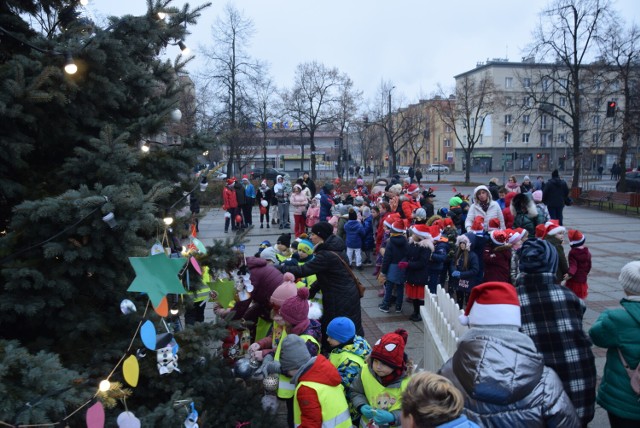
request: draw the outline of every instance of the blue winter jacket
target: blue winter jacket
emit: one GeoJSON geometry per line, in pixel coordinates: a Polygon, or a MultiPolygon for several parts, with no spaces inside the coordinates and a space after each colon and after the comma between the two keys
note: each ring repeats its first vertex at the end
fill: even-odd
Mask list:
{"type": "Polygon", "coordinates": [[[365,250],[373,250],[375,247],[375,239],[373,231],[373,218],[374,217],[370,216],[363,219],[364,237],[362,249],[365,250]]]}
{"type": "Polygon", "coordinates": [[[344,225],[344,229],[346,236],[345,243],[347,248],[355,248],[359,249],[362,248],[363,241],[364,235],[364,228],[362,224],[357,220],[348,220],[344,225]]]}
{"type": "Polygon", "coordinates": [[[320,202],[320,210],[319,221],[327,221],[330,216],[331,218],[331,210],[334,204],[333,201],[333,197],[322,188],[319,193],[321,195],[320,202]]]}
{"type": "Polygon", "coordinates": [[[428,272],[431,273],[441,272],[444,268],[444,264],[447,259],[447,255],[449,250],[449,246],[448,242],[443,242],[439,241],[435,243],[435,249],[431,255],[430,262],[428,268],[428,272]]]}
{"type": "Polygon", "coordinates": [[[381,273],[386,276],[386,279],[391,282],[397,284],[403,284],[405,280],[405,270],[399,269],[398,264],[400,261],[404,261],[407,253],[408,245],[407,238],[403,235],[392,235],[389,239],[385,248],[381,269],[381,273]]]}

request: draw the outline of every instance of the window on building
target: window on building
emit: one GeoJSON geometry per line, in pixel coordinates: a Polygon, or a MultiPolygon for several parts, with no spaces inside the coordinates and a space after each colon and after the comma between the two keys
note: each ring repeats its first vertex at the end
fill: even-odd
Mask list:
{"type": "Polygon", "coordinates": [[[512,141],[512,134],[507,132],[507,133],[504,134],[505,142],[507,143],[511,143],[512,141]]]}
{"type": "Polygon", "coordinates": [[[609,136],[609,139],[610,143],[615,143],[616,139],[616,135],[613,133],[612,132],[609,136]]]}
{"type": "Polygon", "coordinates": [[[566,141],[566,135],[564,134],[558,134],[557,137],[557,141],[560,143],[565,143],[566,141]]]}
{"type": "Polygon", "coordinates": [[[505,105],[507,106],[511,106],[513,105],[513,101],[512,97],[505,97],[505,105]]]}
{"type": "Polygon", "coordinates": [[[334,142],[334,148],[339,148],[340,146],[340,139],[335,139],[334,142]]]}
{"type": "Polygon", "coordinates": [[[595,144],[597,144],[599,141],[600,140],[599,135],[598,133],[594,133],[592,136],[592,142],[595,144]]]}
{"type": "Polygon", "coordinates": [[[451,147],[451,139],[447,138],[445,139],[444,140],[444,147],[451,147]]]}
{"type": "Polygon", "coordinates": [[[565,117],[567,116],[563,115],[559,115],[558,118],[562,125],[565,126],[566,126],[565,123],[565,117]]]}
{"type": "Polygon", "coordinates": [[[597,97],[599,98],[594,98],[593,102],[596,110],[597,109],[598,109],[603,105],[602,98],[597,97]]]}
{"type": "Polygon", "coordinates": [[[546,115],[542,115],[540,121],[540,125],[541,129],[547,129],[547,120],[548,116],[546,115]]]}
{"type": "Polygon", "coordinates": [[[540,146],[543,147],[543,148],[548,146],[550,139],[550,134],[544,133],[545,134],[541,134],[541,142],[540,146]]]}
{"type": "Polygon", "coordinates": [[[504,121],[505,125],[511,125],[512,121],[512,115],[510,114],[508,114],[504,116],[504,121]]]}
{"type": "Polygon", "coordinates": [[[524,98],[523,96],[522,105],[525,107],[530,107],[533,105],[533,101],[531,97],[527,96],[525,96],[524,98]]]}
{"type": "Polygon", "coordinates": [[[566,97],[560,97],[559,100],[559,106],[561,107],[565,107],[566,105],[566,97]]]}
{"type": "Polygon", "coordinates": [[[512,88],[513,82],[513,78],[511,77],[505,77],[505,88],[512,88]]]}
{"type": "Polygon", "coordinates": [[[596,115],[594,115],[592,121],[593,119],[593,125],[597,127],[598,125],[599,127],[600,121],[600,116],[596,115]]]}
{"type": "Polygon", "coordinates": [[[561,89],[567,89],[568,85],[568,80],[566,78],[562,78],[558,80],[558,83],[561,89]]]}
{"type": "Polygon", "coordinates": [[[542,91],[545,92],[549,92],[551,89],[551,80],[547,78],[544,78],[541,83],[542,91]]]}
{"type": "Polygon", "coordinates": [[[523,87],[527,88],[531,87],[531,78],[523,78],[523,87]]]}
{"type": "Polygon", "coordinates": [[[530,122],[530,115],[523,115],[522,118],[522,122],[525,124],[529,124],[530,122]]]}
{"type": "Polygon", "coordinates": [[[523,133],[522,136],[522,142],[525,143],[529,143],[530,138],[530,134],[528,133],[523,133]]]}
{"type": "Polygon", "coordinates": [[[447,133],[451,133],[452,131],[452,127],[448,125],[445,125],[445,129],[444,132],[447,133]]]}

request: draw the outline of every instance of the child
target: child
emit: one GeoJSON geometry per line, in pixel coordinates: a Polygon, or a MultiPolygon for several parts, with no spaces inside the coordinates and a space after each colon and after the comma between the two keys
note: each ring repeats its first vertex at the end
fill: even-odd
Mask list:
{"type": "Polygon", "coordinates": [[[525,228],[530,235],[535,235],[536,225],[545,223],[544,215],[538,210],[534,201],[529,196],[527,193],[522,193],[517,195],[511,200],[510,211],[514,218],[513,224],[513,228],[525,228]]]}
{"type": "Polygon", "coordinates": [[[539,214],[544,218],[544,222],[550,221],[550,215],[547,206],[542,202],[543,196],[543,190],[537,190],[532,193],[532,197],[537,209],[539,214]]]}
{"type": "Polygon", "coordinates": [[[365,233],[363,225],[358,221],[356,212],[352,207],[348,213],[348,220],[344,226],[345,235],[346,235],[345,243],[347,247],[347,255],[350,265],[353,265],[354,260],[358,270],[363,270],[362,261],[362,249],[364,234],[365,233]]]}
{"type": "Polygon", "coordinates": [[[376,251],[377,256],[376,263],[376,268],[374,272],[374,276],[378,276],[382,263],[383,250],[386,245],[386,241],[389,235],[388,229],[393,222],[387,218],[392,215],[388,202],[382,201],[379,205],[380,214],[378,224],[376,231],[376,251]]]}
{"type": "MultiPolygon", "coordinates": [[[[449,243],[448,239],[442,236],[439,225],[434,223],[430,228],[430,234],[432,237],[434,244],[434,250],[431,255],[428,267],[428,284],[430,292],[435,292],[439,283],[443,288],[445,283],[440,281],[448,259],[449,247],[449,243]]],[[[451,227],[452,233],[457,233],[454,226],[452,224],[451,227]]]]}
{"type": "Polygon", "coordinates": [[[385,291],[383,301],[378,307],[381,312],[389,313],[390,309],[391,298],[394,290],[396,291],[396,313],[400,313],[402,308],[405,277],[405,273],[398,265],[401,261],[405,260],[408,244],[405,234],[404,221],[399,218],[392,223],[391,227],[390,238],[385,248],[381,271],[378,281],[384,283],[385,291]]]}
{"type": "MultiPolygon", "coordinates": [[[[428,272],[429,260],[434,249],[434,246],[429,227],[424,224],[417,224],[411,227],[411,236],[406,255],[406,261],[400,262],[400,267],[406,266],[405,295],[412,300],[413,306],[413,313],[409,319],[414,322],[421,321],[421,317],[419,311],[420,306],[424,304],[425,292],[425,287],[428,280],[428,272]]],[[[431,292],[435,293],[435,289],[431,292]]]]}
{"type": "Polygon", "coordinates": [[[562,226],[560,226],[558,220],[551,220],[545,224],[546,227],[543,239],[549,242],[553,246],[554,246],[558,254],[558,263],[557,270],[555,273],[555,284],[561,284],[569,270],[568,264],[563,247],[564,237],[567,230],[562,226]]]}
{"type": "Polygon", "coordinates": [[[464,399],[460,391],[446,378],[437,374],[429,372],[419,372],[412,377],[402,395],[402,427],[410,428],[437,427],[480,428],[473,422],[468,420],[462,412],[464,405],[464,399]]]}
{"type": "MultiPolygon", "coordinates": [[[[452,265],[451,277],[456,296],[456,300],[460,308],[465,308],[470,293],[472,289],[477,283],[477,277],[479,269],[479,264],[477,256],[472,250],[471,234],[466,234],[458,237],[456,242],[457,250],[452,265]]],[[[451,290],[451,286],[448,288],[451,290]]]]}
{"type": "Polygon", "coordinates": [[[314,225],[319,221],[320,213],[320,208],[319,203],[321,195],[317,194],[314,198],[312,198],[308,210],[307,208],[306,221],[306,227],[310,229],[314,225]]]}
{"type": "Polygon", "coordinates": [[[375,248],[375,240],[373,232],[374,231],[373,224],[373,218],[372,211],[369,207],[365,206],[362,209],[362,224],[364,231],[364,235],[363,239],[362,250],[365,256],[364,258],[363,265],[368,265],[372,264],[371,258],[373,249],[375,248]]]}
{"type": "Polygon", "coordinates": [[[335,367],[322,355],[312,356],[305,345],[304,340],[295,334],[290,334],[283,340],[280,364],[280,371],[291,379],[289,383],[293,389],[292,404],[293,402],[292,417],[289,426],[313,427],[332,426],[339,428],[351,427],[348,406],[341,383],[341,378],[335,367]]]}
{"type": "Polygon", "coordinates": [[[447,214],[452,220],[454,224],[458,234],[461,234],[464,227],[463,211],[460,205],[462,204],[463,200],[459,196],[455,196],[449,199],[449,209],[447,214]]]}
{"type": "Polygon", "coordinates": [[[591,269],[591,255],[589,249],[584,246],[585,238],[583,234],[577,230],[568,230],[568,236],[571,248],[569,252],[569,271],[565,276],[566,282],[566,286],[574,292],[579,297],[584,300],[588,294],[588,290],[587,277],[591,269]]]}
{"type": "Polygon", "coordinates": [[[293,253],[290,247],[291,245],[291,233],[284,233],[280,235],[274,248],[276,251],[276,257],[279,263],[283,263],[290,258],[293,253]]]}
{"type": "MultiPolygon", "coordinates": [[[[523,242],[527,240],[529,236],[527,231],[523,229],[507,229],[509,236],[509,240],[508,242],[511,247],[510,277],[510,283],[515,286],[517,278],[519,274],[519,266],[520,256],[518,250],[523,246],[523,242]]],[[[544,232],[544,225],[538,225],[536,228],[536,236],[530,239],[534,239],[537,235],[539,229],[542,229],[542,235],[544,232]]]]}
{"type": "Polygon", "coordinates": [[[509,244],[509,231],[496,229],[490,232],[490,239],[485,247],[483,252],[484,274],[482,282],[487,282],[494,281],[510,283],[511,247],[509,244]]]}
{"type": "Polygon", "coordinates": [[[356,427],[359,423],[360,415],[357,411],[351,404],[351,385],[356,376],[360,374],[362,368],[366,365],[365,361],[371,352],[371,347],[363,337],[356,335],[355,326],[352,320],[346,317],[336,317],[327,325],[327,341],[332,348],[329,357],[329,361],[337,368],[342,380],[347,400],[350,405],[350,410],[352,421],[356,427]]]}
{"type": "Polygon", "coordinates": [[[361,426],[366,426],[372,419],[379,427],[400,426],[401,396],[409,381],[410,374],[408,358],[404,351],[408,335],[407,331],[403,329],[398,329],[391,333],[384,334],[375,344],[366,366],[354,380],[352,384],[352,403],[362,416],[361,426]]]}

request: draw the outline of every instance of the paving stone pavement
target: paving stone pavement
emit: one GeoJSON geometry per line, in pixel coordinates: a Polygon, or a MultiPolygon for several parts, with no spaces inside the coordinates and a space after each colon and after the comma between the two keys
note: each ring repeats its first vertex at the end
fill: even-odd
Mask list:
{"type": "MultiPolygon", "coordinates": [[[[618,307],[623,292],[617,281],[620,270],[627,262],[640,259],[640,217],[631,212],[627,215],[573,205],[564,209],[564,226],[568,229],[577,227],[586,237],[586,244],[592,255],[593,267],[589,277],[589,294],[586,300],[587,310],[584,317],[584,328],[586,332],[604,309],[618,307]]],[[[418,367],[422,367],[423,355],[423,338],[424,330],[422,322],[413,322],[408,319],[413,309],[410,304],[403,304],[402,314],[386,313],[380,312],[377,307],[381,300],[377,295],[379,288],[371,265],[360,272],[355,271],[367,289],[364,297],[361,301],[363,325],[366,339],[372,344],[383,334],[401,327],[410,332],[406,352],[418,367]]],[[[206,245],[211,245],[213,240],[225,240],[231,236],[224,233],[224,211],[217,206],[208,210],[200,222],[199,239],[206,245]]],[[[251,255],[255,253],[261,241],[268,240],[273,244],[282,232],[292,232],[292,230],[281,230],[276,227],[260,229],[258,209],[253,209],[254,227],[249,229],[244,235],[247,255],[251,255]]],[[[454,194],[451,184],[438,183],[436,187],[435,208],[447,206],[449,198],[454,194]]],[[[592,427],[608,427],[609,423],[605,411],[598,406],[595,419],[588,425],[592,427]]],[[[598,372],[601,376],[604,367],[606,350],[594,347],[598,372]]],[[[472,193],[473,187],[456,186],[457,191],[467,194],[472,193]]],[[[567,243],[565,251],[568,255],[569,248],[567,243]]]]}

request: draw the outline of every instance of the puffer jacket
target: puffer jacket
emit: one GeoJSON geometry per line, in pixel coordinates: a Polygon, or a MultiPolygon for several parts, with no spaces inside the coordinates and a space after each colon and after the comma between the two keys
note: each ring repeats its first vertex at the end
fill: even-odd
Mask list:
{"type": "Polygon", "coordinates": [[[565,199],[569,194],[569,190],[566,182],[558,177],[552,178],[545,183],[543,190],[543,203],[545,203],[547,207],[555,208],[564,207],[565,203],[565,199]]]}
{"type": "Polygon", "coordinates": [[[373,218],[372,216],[364,217],[362,222],[364,230],[364,236],[362,248],[364,250],[373,250],[375,247],[375,240],[374,233],[373,218]]]}
{"type": "Polygon", "coordinates": [[[487,186],[481,185],[475,188],[473,193],[474,201],[470,206],[465,223],[465,227],[468,231],[477,215],[484,218],[484,229],[488,230],[489,221],[494,218],[500,219],[500,229],[505,229],[505,223],[502,211],[498,203],[492,199],[491,194],[487,186]],[[481,190],[486,190],[489,194],[489,205],[486,212],[483,210],[477,200],[477,193],[481,190]]]}
{"type": "Polygon", "coordinates": [[[622,299],[620,303],[623,308],[604,310],[588,332],[595,345],[607,349],[606,363],[597,396],[597,402],[608,411],[622,418],[640,421],[640,403],[637,396],[631,388],[629,376],[623,366],[618,353],[619,348],[627,362],[632,369],[640,363],[640,312],[640,296],[629,296],[622,299]]]}
{"type": "Polygon", "coordinates": [[[250,276],[250,280],[254,287],[251,298],[242,302],[237,302],[234,308],[235,313],[234,319],[243,319],[255,322],[259,316],[268,321],[271,321],[270,312],[271,308],[270,303],[271,296],[277,287],[283,283],[283,274],[277,269],[263,258],[247,257],[246,261],[250,276]]]}
{"type": "Polygon", "coordinates": [[[538,224],[542,224],[545,222],[543,214],[538,211],[536,205],[528,194],[518,194],[511,200],[510,211],[514,218],[513,224],[513,228],[522,228],[528,231],[529,237],[535,237],[535,229],[538,224]]]}
{"type": "Polygon", "coordinates": [[[408,243],[406,238],[404,235],[396,234],[392,234],[385,248],[381,269],[381,273],[386,276],[387,280],[396,284],[404,284],[405,278],[405,271],[398,268],[398,263],[405,260],[408,247],[408,243]]]}
{"type": "Polygon", "coordinates": [[[437,241],[434,246],[435,248],[431,255],[428,267],[428,272],[430,273],[441,272],[444,268],[445,262],[447,261],[447,257],[449,249],[449,242],[437,241]]]}
{"type": "Polygon", "coordinates": [[[553,370],[544,366],[542,356],[538,354],[533,341],[514,326],[513,329],[496,327],[472,328],[464,334],[454,355],[440,370],[440,374],[452,381],[463,394],[465,401],[463,412],[468,418],[481,426],[524,427],[580,427],[580,423],[573,405],[564,391],[561,381],[553,370]]]}
{"type": "Polygon", "coordinates": [[[291,272],[298,278],[306,277],[316,274],[317,280],[310,289],[310,297],[314,297],[318,291],[322,291],[323,307],[323,315],[321,320],[324,349],[327,349],[326,338],[326,328],[330,321],[337,317],[344,316],[350,318],[356,326],[356,334],[364,337],[364,331],[361,322],[361,309],[359,292],[347,268],[338,258],[339,256],[347,264],[345,241],[334,235],[330,235],[326,240],[315,247],[313,260],[297,266],[281,266],[282,272],[291,272]]]}
{"type": "Polygon", "coordinates": [[[344,230],[346,238],[345,241],[347,248],[352,248],[359,249],[362,247],[364,235],[364,228],[362,224],[357,220],[348,220],[344,225],[344,230]]]}
{"type": "Polygon", "coordinates": [[[412,238],[407,248],[406,259],[408,263],[406,271],[406,281],[411,284],[418,285],[426,285],[428,281],[428,274],[429,260],[434,249],[433,241],[430,239],[424,239],[419,242],[415,242],[412,238]]]}

